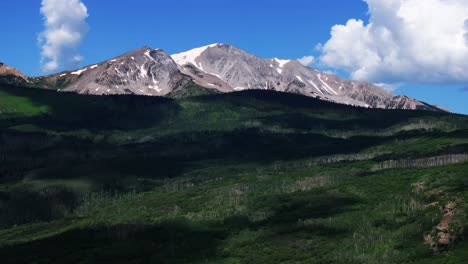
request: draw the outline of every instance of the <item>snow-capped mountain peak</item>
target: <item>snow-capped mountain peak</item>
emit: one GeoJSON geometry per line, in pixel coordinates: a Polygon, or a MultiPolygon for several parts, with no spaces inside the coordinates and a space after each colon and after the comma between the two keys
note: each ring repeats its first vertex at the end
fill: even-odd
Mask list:
{"type": "Polygon", "coordinates": [[[145,46],[109,60],[73,71],[38,78],[34,79],[46,84],[47,88],[54,88],[72,92],[101,95],[108,94],[131,94],[164,96],[174,91],[180,91],[194,83],[204,88],[216,90],[220,92],[229,92],[253,89],[272,90],[300,94],[332,102],[357,106],[379,108],[406,109],[444,110],[410,98],[397,96],[378,86],[364,82],[358,82],[344,79],[332,74],[323,73],[303,65],[296,60],[288,60],[276,58],[268,59],[262,58],[230,45],[215,43],[170,56],[160,49],[152,49],[145,46]]]}
{"type": "Polygon", "coordinates": [[[385,108],[397,108],[401,106],[413,109],[429,109],[428,105],[413,99],[412,103],[402,103],[400,98],[380,87],[369,83],[346,80],[334,75],[323,73],[303,65],[296,60],[288,60],[276,58],[266,59],[256,56],[231,45],[223,44],[214,44],[197,48],[186,52],[172,55],[172,57],[182,71],[186,71],[191,77],[196,79],[198,85],[210,87],[214,80],[224,84],[223,89],[228,90],[239,91],[249,89],[264,89],[295,93],[306,95],[337,103],[366,107],[385,108]],[[196,73],[190,69],[190,67],[196,67],[196,73]]]}
{"type": "Polygon", "coordinates": [[[200,63],[196,61],[197,58],[201,56],[201,54],[207,50],[207,49],[212,48],[218,45],[220,45],[219,43],[215,43],[209,45],[197,48],[192,49],[188,51],[176,54],[171,55],[171,56],[175,62],[179,65],[185,65],[189,63],[190,63],[200,69],[201,67],[200,63]]]}

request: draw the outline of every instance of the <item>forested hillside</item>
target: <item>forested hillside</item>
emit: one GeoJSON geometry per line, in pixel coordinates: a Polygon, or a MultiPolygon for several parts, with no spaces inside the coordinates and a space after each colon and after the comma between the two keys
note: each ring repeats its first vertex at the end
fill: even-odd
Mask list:
{"type": "MultiPolygon", "coordinates": [[[[447,113],[359,108],[331,103],[298,95],[266,91],[248,91],[226,94],[201,95],[196,97],[174,96],[179,99],[138,96],[90,96],[2,85],[0,91],[0,263],[468,263],[468,190],[468,117],[447,113]]],[[[176,95],[187,95],[191,91],[178,91],[176,95]]]]}

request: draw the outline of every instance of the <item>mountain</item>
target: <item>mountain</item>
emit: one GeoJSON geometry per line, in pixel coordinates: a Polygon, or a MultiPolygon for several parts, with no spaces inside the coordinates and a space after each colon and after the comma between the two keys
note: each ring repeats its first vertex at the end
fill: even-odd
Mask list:
{"type": "Polygon", "coordinates": [[[225,44],[212,44],[170,56],[160,49],[152,49],[146,46],[129,52],[109,60],[73,71],[68,71],[46,76],[31,78],[23,76],[22,78],[39,87],[83,94],[101,95],[120,94],[129,94],[153,96],[168,96],[175,97],[195,95],[210,93],[225,93],[250,89],[271,90],[299,94],[341,104],[372,108],[395,109],[411,109],[437,111],[447,110],[404,96],[397,96],[378,86],[364,82],[359,82],[343,79],[335,75],[321,72],[303,65],[296,60],[284,60],[276,58],[267,59],[256,56],[233,46],[225,44]]]}
{"type": "Polygon", "coordinates": [[[1,62],[0,63],[0,79],[1,81],[10,82],[27,82],[29,77],[16,69],[9,66],[1,62]]]}
{"type": "MultiPolygon", "coordinates": [[[[194,68],[200,72],[216,77],[223,83],[227,83],[233,90],[262,89],[296,93],[338,103],[365,107],[395,109],[416,109],[441,111],[437,107],[406,97],[397,96],[380,87],[369,83],[346,80],[331,74],[326,74],[305,66],[296,60],[268,59],[261,58],[230,45],[222,44],[214,44],[194,49],[188,51],[171,56],[183,71],[193,70],[194,68]]],[[[219,87],[218,82],[214,82],[210,80],[199,84],[205,87],[219,87]]],[[[223,85],[223,89],[228,88],[223,85]]]]}
{"type": "Polygon", "coordinates": [[[184,86],[191,82],[191,79],[180,72],[176,63],[163,51],[159,49],[154,50],[148,47],[142,47],[107,61],[100,63],[88,66],[78,70],[39,78],[38,80],[47,83],[59,83],[63,84],[62,91],[74,92],[82,94],[92,94],[96,95],[115,94],[134,94],[141,95],[162,96],[167,94],[180,86],[184,86]]]}

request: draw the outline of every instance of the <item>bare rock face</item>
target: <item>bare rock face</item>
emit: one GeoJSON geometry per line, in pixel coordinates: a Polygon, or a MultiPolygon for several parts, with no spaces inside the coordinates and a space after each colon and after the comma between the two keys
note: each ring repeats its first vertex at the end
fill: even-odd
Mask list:
{"type": "Polygon", "coordinates": [[[433,229],[431,233],[425,235],[424,239],[427,244],[430,244],[435,254],[439,254],[449,249],[454,243],[462,233],[462,223],[457,222],[456,219],[457,213],[458,215],[457,201],[452,201],[447,204],[442,206],[440,209],[443,216],[439,224],[433,229]]]}
{"type": "Polygon", "coordinates": [[[196,67],[190,64],[188,64],[180,67],[181,72],[186,75],[190,76],[194,82],[195,83],[200,86],[218,90],[218,91],[223,92],[230,92],[234,91],[229,84],[228,84],[219,78],[213,75],[208,74],[200,70],[196,67]]]}
{"type": "Polygon", "coordinates": [[[12,78],[16,78],[20,79],[24,81],[28,81],[28,76],[27,76],[21,72],[14,68],[10,67],[9,66],[5,64],[0,62],[0,79],[9,77],[12,78]]]}
{"type": "MultiPolygon", "coordinates": [[[[392,109],[415,109],[441,111],[446,111],[437,107],[406,97],[397,96],[378,86],[369,83],[346,80],[335,75],[322,73],[303,65],[296,60],[266,59],[258,57],[230,45],[222,44],[214,44],[171,55],[175,62],[183,69],[190,68],[195,71],[199,72],[199,76],[210,75],[222,81],[235,91],[250,89],[262,89],[296,93],[338,103],[366,107],[392,109]]],[[[203,77],[197,83],[205,87],[211,87],[213,83],[203,82],[211,78],[203,77]]],[[[226,91],[226,87],[222,85],[223,90],[226,91]]]]}
{"type": "Polygon", "coordinates": [[[163,96],[167,94],[178,87],[186,85],[192,81],[189,77],[181,73],[177,64],[163,51],[159,49],[154,50],[148,47],[143,47],[104,62],[88,66],[72,72],[65,72],[48,78],[57,78],[67,84],[62,91],[75,92],[85,94],[103,95],[114,94],[131,94],[155,96],[163,96]]]}
{"type": "Polygon", "coordinates": [[[424,110],[443,111],[447,111],[447,110],[440,108],[436,106],[430,105],[426,103],[415,100],[406,96],[395,96],[389,100],[385,101],[386,108],[391,109],[403,109],[424,110]]]}
{"type": "Polygon", "coordinates": [[[248,53],[230,45],[220,44],[213,44],[211,45],[194,49],[183,53],[172,55],[172,58],[182,67],[190,65],[207,74],[217,77],[229,85],[233,90],[237,91],[249,89],[265,89],[283,91],[287,90],[291,82],[281,75],[285,65],[290,62],[276,59],[264,59],[248,53]]]}

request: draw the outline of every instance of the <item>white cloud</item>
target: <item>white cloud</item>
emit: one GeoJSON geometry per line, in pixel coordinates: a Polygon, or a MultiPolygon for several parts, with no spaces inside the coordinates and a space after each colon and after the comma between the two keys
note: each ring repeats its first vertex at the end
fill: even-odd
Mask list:
{"type": "Polygon", "coordinates": [[[465,32],[464,36],[465,36],[466,45],[468,45],[468,19],[466,20],[465,21],[465,32]]]}
{"type": "Polygon", "coordinates": [[[88,16],[87,7],[79,0],[42,0],[41,13],[44,17],[45,30],[39,35],[39,42],[41,46],[41,63],[43,71],[51,71],[59,69],[72,69],[77,68],[79,63],[82,59],[78,52],[78,48],[85,36],[89,28],[86,22],[88,16]]]}
{"type": "Polygon", "coordinates": [[[306,66],[308,66],[312,64],[315,60],[315,57],[313,56],[305,56],[302,58],[297,60],[300,62],[300,63],[306,66]]]}
{"type": "Polygon", "coordinates": [[[392,92],[398,89],[402,84],[400,83],[391,84],[385,83],[375,83],[375,85],[379,86],[387,90],[388,91],[392,92]]]}
{"type": "Polygon", "coordinates": [[[360,20],[351,19],[344,25],[335,25],[331,31],[331,38],[321,48],[322,55],[319,59],[320,63],[329,67],[343,69],[349,72],[353,79],[380,83],[414,82],[427,83],[455,83],[468,81],[468,0],[363,0],[368,3],[370,19],[367,24],[360,20]]]}

